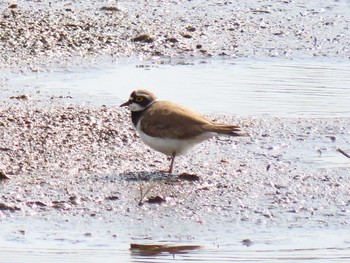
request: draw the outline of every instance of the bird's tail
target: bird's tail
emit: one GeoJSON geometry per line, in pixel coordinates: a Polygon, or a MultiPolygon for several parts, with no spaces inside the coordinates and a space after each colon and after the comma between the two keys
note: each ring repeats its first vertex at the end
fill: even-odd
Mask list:
{"type": "Polygon", "coordinates": [[[205,130],[212,132],[213,132],[224,135],[235,136],[249,136],[248,134],[243,132],[239,126],[233,125],[229,125],[213,124],[215,125],[211,125],[205,130]]]}

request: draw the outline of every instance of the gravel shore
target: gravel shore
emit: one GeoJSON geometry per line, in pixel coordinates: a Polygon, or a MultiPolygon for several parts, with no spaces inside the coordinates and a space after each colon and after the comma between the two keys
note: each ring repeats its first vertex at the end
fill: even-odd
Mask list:
{"type": "Polygon", "coordinates": [[[230,211],[214,217],[221,216],[246,221],[286,224],[288,227],[305,223],[301,218],[305,218],[310,225],[347,224],[347,215],[349,178],[347,168],[322,167],[322,162],[327,165],[327,155],[335,153],[335,141],[343,145],[349,145],[349,119],[285,119],[269,118],[265,119],[241,118],[226,116],[207,116],[213,120],[241,125],[251,136],[246,138],[219,138],[201,144],[188,156],[177,158],[175,165],[175,175],[170,177],[170,181],[155,171],[166,168],[169,163],[162,154],[152,151],[140,141],[131,125],[129,112],[118,108],[83,106],[65,106],[58,103],[44,107],[36,107],[31,101],[0,107],[0,162],[2,171],[11,179],[2,181],[3,186],[0,213],[2,217],[14,213],[30,216],[35,211],[44,213],[59,210],[75,213],[83,208],[84,213],[93,214],[97,204],[108,214],[99,214],[109,220],[110,199],[115,198],[122,206],[111,210],[130,208],[137,214],[140,197],[138,193],[139,182],[156,182],[156,187],[142,201],[147,201],[150,196],[162,196],[167,205],[177,206],[176,213],[182,212],[176,217],[184,216],[190,210],[196,210],[196,216],[200,216],[204,220],[213,215],[204,208],[209,206],[216,211],[230,211]],[[199,177],[199,181],[189,182],[176,178],[181,173],[193,174],[199,177]],[[285,221],[286,213],[289,219],[285,221]]]}
{"type": "Polygon", "coordinates": [[[156,57],[180,58],[203,57],[258,57],[310,58],[317,57],[350,58],[349,3],[345,1],[279,1],[272,3],[268,1],[221,1],[173,1],[165,3],[161,1],[120,1],[116,2],[104,1],[56,1],[20,1],[11,5],[7,2],[1,1],[0,45],[0,67],[5,68],[38,70],[53,66],[82,65],[92,64],[103,56],[107,59],[132,56],[142,59],[150,59],[156,57]]]}

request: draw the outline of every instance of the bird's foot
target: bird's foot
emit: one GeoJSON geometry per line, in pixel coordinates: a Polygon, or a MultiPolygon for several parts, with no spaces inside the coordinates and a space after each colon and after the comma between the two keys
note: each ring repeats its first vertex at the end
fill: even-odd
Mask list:
{"type": "Polygon", "coordinates": [[[157,172],[162,173],[168,174],[172,174],[172,170],[157,170],[157,172]]]}

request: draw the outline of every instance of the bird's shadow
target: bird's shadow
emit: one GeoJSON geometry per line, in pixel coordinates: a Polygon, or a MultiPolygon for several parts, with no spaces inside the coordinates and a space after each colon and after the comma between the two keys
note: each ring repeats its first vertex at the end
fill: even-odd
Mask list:
{"type": "Polygon", "coordinates": [[[117,174],[115,175],[117,176],[119,180],[134,181],[157,181],[170,180],[174,180],[178,179],[178,175],[160,172],[140,171],[136,172],[128,172],[117,174]]]}
{"type": "Polygon", "coordinates": [[[139,171],[137,172],[126,172],[118,174],[114,174],[113,178],[118,180],[133,181],[140,181],[138,182],[147,181],[199,181],[200,179],[198,175],[194,174],[183,173],[179,174],[172,174],[161,172],[139,171]]]}

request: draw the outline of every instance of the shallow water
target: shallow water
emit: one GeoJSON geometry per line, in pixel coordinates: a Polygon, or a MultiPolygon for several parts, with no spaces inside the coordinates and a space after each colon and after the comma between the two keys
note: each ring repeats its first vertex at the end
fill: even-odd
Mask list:
{"type": "Polygon", "coordinates": [[[174,65],[145,62],[122,62],[93,69],[81,69],[48,73],[36,73],[19,76],[9,76],[10,81],[17,91],[31,93],[49,97],[53,95],[66,97],[69,93],[73,98],[67,100],[81,102],[88,99],[97,105],[118,105],[127,99],[133,89],[144,88],[154,91],[160,99],[170,100],[179,103],[203,113],[214,113],[256,116],[301,117],[350,117],[350,108],[348,104],[350,100],[350,64],[346,61],[301,60],[297,61],[276,59],[265,61],[237,60],[213,60],[209,62],[194,61],[186,64],[178,62],[174,65]]]}
{"type": "Polygon", "coordinates": [[[168,228],[159,228],[155,231],[146,233],[146,227],[137,229],[140,225],[136,224],[132,226],[121,225],[117,220],[113,224],[97,221],[79,225],[76,219],[72,219],[68,222],[55,223],[42,221],[38,219],[27,223],[14,220],[8,224],[7,235],[2,231],[0,262],[121,262],[270,262],[308,262],[312,261],[321,262],[348,262],[350,258],[350,236],[346,234],[340,229],[284,229],[281,235],[281,228],[275,227],[268,228],[256,225],[248,227],[229,223],[225,227],[208,230],[204,230],[207,226],[197,226],[190,224],[194,229],[189,233],[180,233],[177,227],[167,234],[168,228]],[[173,254],[166,252],[153,255],[147,255],[129,250],[130,243],[147,244],[169,244],[176,245],[180,244],[201,245],[199,249],[173,254]],[[20,234],[17,229],[26,229],[26,234],[20,234]],[[112,236],[111,231],[119,232],[116,237],[112,236]],[[252,242],[244,243],[247,238],[252,242]]]}

